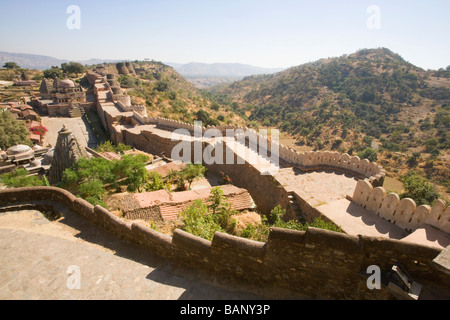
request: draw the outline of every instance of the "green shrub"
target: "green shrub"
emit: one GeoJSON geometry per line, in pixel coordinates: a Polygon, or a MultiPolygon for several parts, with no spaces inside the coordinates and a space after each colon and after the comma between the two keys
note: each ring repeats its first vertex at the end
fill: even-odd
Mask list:
{"type": "Polygon", "coordinates": [[[208,209],[208,206],[201,201],[203,200],[196,200],[193,204],[189,206],[182,211],[182,215],[184,224],[183,230],[194,235],[210,241],[213,239],[215,233],[225,231],[214,220],[208,209]]]}
{"type": "Polygon", "coordinates": [[[144,187],[147,181],[148,173],[145,167],[148,157],[144,155],[124,155],[121,160],[116,160],[110,161],[103,158],[80,159],[73,167],[64,171],[63,178],[59,186],[85,199],[91,203],[102,203],[104,197],[108,190],[120,190],[120,186],[126,186],[129,192],[134,192],[144,187]]]}
{"type": "Polygon", "coordinates": [[[367,159],[372,162],[376,162],[378,159],[378,154],[376,150],[372,148],[366,148],[365,150],[358,153],[358,157],[362,159],[367,159]]]}
{"type": "Polygon", "coordinates": [[[45,181],[40,178],[36,176],[29,176],[28,170],[22,169],[16,169],[14,172],[6,174],[0,176],[0,182],[3,183],[6,187],[11,188],[33,187],[40,186],[44,186],[46,185],[45,181]]]}
{"type": "Polygon", "coordinates": [[[402,181],[405,192],[401,194],[401,198],[411,198],[415,201],[417,205],[432,205],[439,198],[439,194],[431,183],[424,177],[418,175],[412,172],[408,172],[408,174],[402,177],[401,181],[402,181]]]}
{"type": "Polygon", "coordinates": [[[156,172],[150,172],[148,176],[148,182],[145,187],[146,191],[156,191],[165,189],[167,186],[167,185],[164,181],[163,176],[156,172]]]}

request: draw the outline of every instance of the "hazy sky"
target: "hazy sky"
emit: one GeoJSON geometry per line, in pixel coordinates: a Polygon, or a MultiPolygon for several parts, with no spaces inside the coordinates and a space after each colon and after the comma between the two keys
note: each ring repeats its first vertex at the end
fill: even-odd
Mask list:
{"type": "Polygon", "coordinates": [[[264,67],[289,67],[324,58],[349,54],[363,48],[386,47],[399,54],[406,60],[425,69],[436,69],[450,65],[450,0],[413,0],[409,1],[385,0],[322,1],[280,0],[113,0],[44,0],[0,0],[0,51],[46,55],[68,60],[86,60],[91,58],[132,60],[149,58],[160,61],[186,63],[191,61],[210,63],[219,62],[244,63],[264,67]],[[80,29],[68,29],[67,20],[74,22],[79,21],[66,11],[71,4],[80,7],[80,29]],[[367,10],[374,7],[375,11],[367,10]]]}

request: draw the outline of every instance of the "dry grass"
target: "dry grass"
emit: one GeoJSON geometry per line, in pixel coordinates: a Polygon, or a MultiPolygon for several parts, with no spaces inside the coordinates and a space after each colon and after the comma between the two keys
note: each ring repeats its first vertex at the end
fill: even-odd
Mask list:
{"type": "Polygon", "coordinates": [[[261,225],[262,223],[261,217],[258,213],[254,212],[246,211],[247,212],[240,213],[233,216],[233,217],[237,222],[236,226],[236,230],[239,234],[243,230],[250,224],[255,225],[253,226],[261,225]]]}

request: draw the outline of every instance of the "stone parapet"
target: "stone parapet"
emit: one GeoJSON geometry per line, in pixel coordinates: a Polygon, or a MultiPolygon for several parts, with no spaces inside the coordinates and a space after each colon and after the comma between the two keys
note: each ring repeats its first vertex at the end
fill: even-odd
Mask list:
{"type": "Polygon", "coordinates": [[[450,235],[450,207],[447,207],[444,201],[438,199],[433,207],[426,205],[417,206],[415,201],[409,198],[401,199],[399,195],[394,193],[387,194],[386,190],[381,187],[373,187],[368,181],[361,180],[357,184],[352,200],[354,202],[386,220],[408,231],[413,231],[424,225],[430,225],[450,235]]]}
{"type": "MultiPolygon", "coordinates": [[[[94,206],[64,190],[50,187],[30,188],[0,190],[0,205],[10,207],[45,200],[47,204],[62,204],[77,214],[117,236],[140,245],[148,254],[158,254],[180,264],[217,277],[218,281],[237,281],[268,294],[281,291],[286,293],[288,297],[330,299],[394,299],[385,286],[378,290],[369,290],[366,285],[367,277],[367,268],[372,265],[379,266],[382,271],[388,271],[394,263],[400,263],[416,281],[420,282],[424,287],[431,286],[439,292],[450,292],[450,275],[435,267],[433,261],[442,251],[435,248],[389,239],[364,236],[353,236],[312,228],[304,232],[272,228],[267,243],[257,242],[220,233],[217,233],[211,242],[177,230],[172,238],[139,224],[127,222],[117,217],[102,207],[94,206]]],[[[272,298],[284,298],[278,294],[272,298]]]]}

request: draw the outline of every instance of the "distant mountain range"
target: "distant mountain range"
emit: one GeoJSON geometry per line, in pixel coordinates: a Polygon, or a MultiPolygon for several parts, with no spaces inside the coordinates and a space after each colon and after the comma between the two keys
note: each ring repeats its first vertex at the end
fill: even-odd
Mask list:
{"type": "MultiPolygon", "coordinates": [[[[183,76],[187,78],[198,78],[217,77],[234,79],[238,80],[247,76],[265,74],[270,74],[283,70],[257,67],[249,65],[236,63],[216,63],[212,64],[200,63],[195,62],[186,64],[174,63],[170,63],[164,63],[172,67],[183,76]]],[[[42,55],[18,53],[0,52],[0,67],[7,62],[14,62],[23,68],[43,70],[69,62],[70,61],[42,55]]],[[[110,63],[121,62],[121,60],[89,59],[91,60],[75,61],[86,65],[90,65],[103,63],[105,62],[110,63]]]]}
{"type": "Polygon", "coordinates": [[[242,78],[253,75],[270,74],[284,70],[280,68],[263,68],[245,64],[235,63],[216,63],[210,64],[194,62],[185,64],[171,63],[165,63],[174,68],[180,74],[187,78],[225,77],[232,78],[242,78]]]}
{"type": "MultiPolygon", "coordinates": [[[[65,60],[52,57],[48,56],[29,54],[20,53],[16,53],[0,52],[0,67],[7,62],[13,62],[17,63],[20,67],[30,69],[44,70],[52,67],[53,66],[59,66],[63,63],[69,62],[69,60],[65,60]]],[[[91,65],[106,62],[110,63],[114,62],[118,62],[120,60],[111,60],[93,59],[89,59],[91,60],[75,61],[86,65],[91,65]]]]}

